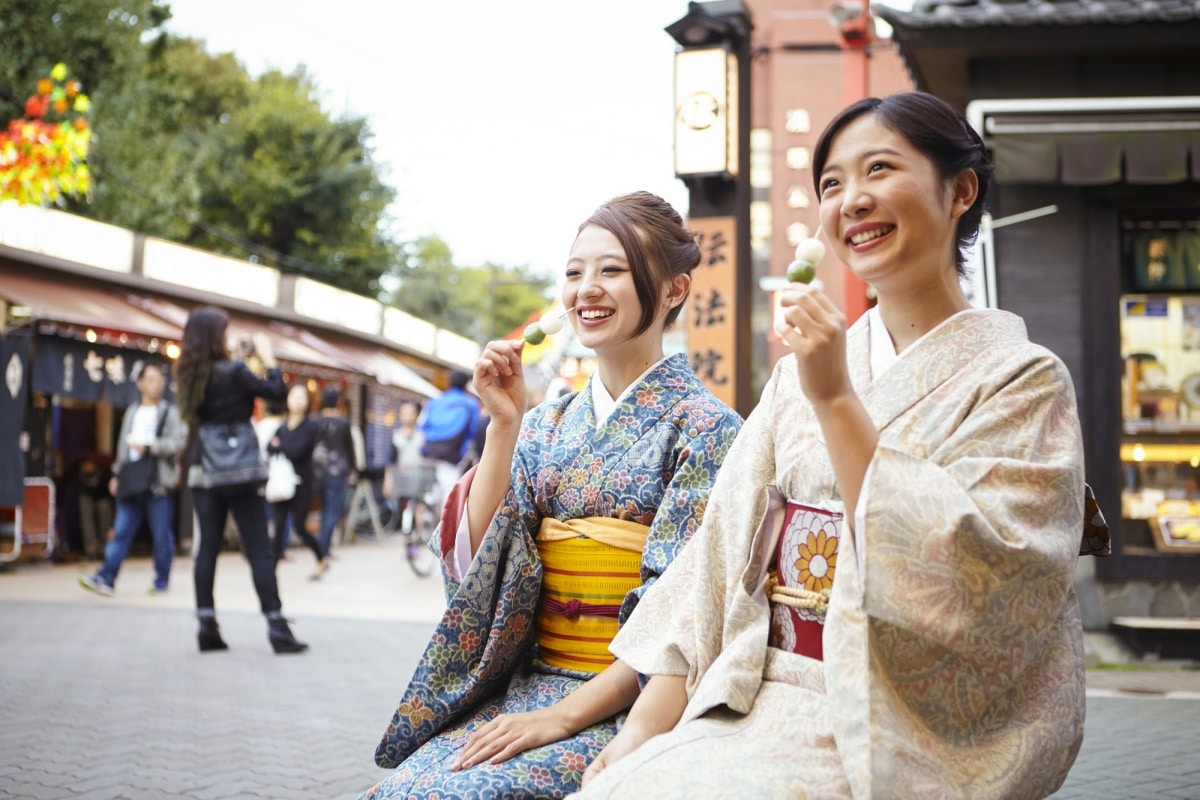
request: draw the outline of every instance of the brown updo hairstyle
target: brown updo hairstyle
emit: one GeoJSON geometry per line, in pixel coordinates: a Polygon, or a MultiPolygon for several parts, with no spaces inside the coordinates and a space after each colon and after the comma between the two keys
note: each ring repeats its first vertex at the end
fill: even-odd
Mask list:
{"type": "Polygon", "coordinates": [[[956,230],[957,247],[955,257],[956,270],[961,277],[965,275],[965,254],[977,237],[994,168],[982,140],[964,117],[952,106],[931,94],[920,92],[890,94],[884,98],[871,97],[862,99],[842,110],[824,129],[815,148],[813,162],[813,176],[816,193],[820,196],[820,176],[825,167],[833,141],[850,123],[867,114],[872,114],[880,125],[901,136],[932,162],[942,180],[950,180],[966,169],[972,170],[978,178],[978,192],[973,204],[958,220],[956,230]]]}
{"type": "MultiPolygon", "coordinates": [[[[637,295],[641,304],[641,318],[635,336],[646,332],[653,323],[662,298],[664,285],[678,275],[690,274],[700,262],[701,252],[694,235],[686,226],[681,215],[665,200],[647,191],[638,191],[613,198],[598,208],[579,228],[580,232],[589,225],[595,225],[612,233],[622,246],[631,270],[637,295]]],[[[665,323],[668,328],[678,317],[686,300],[686,297],[666,314],[665,323]]]]}

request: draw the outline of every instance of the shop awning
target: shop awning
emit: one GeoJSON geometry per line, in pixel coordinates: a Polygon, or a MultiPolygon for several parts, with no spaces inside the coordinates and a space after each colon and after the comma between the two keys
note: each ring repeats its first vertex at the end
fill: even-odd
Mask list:
{"type": "MultiPolygon", "coordinates": [[[[264,336],[270,341],[274,355],[286,371],[305,372],[319,377],[339,380],[356,376],[354,367],[345,363],[302,340],[297,330],[288,326],[232,312],[226,311],[230,316],[228,335],[231,346],[241,337],[264,336]]],[[[145,309],[162,318],[183,327],[190,313],[189,309],[160,298],[148,298],[140,301],[145,309]]]]}
{"type": "Polygon", "coordinates": [[[0,296],[13,305],[28,307],[30,316],[36,320],[55,323],[61,328],[55,332],[83,340],[90,329],[99,341],[111,341],[124,334],[179,341],[183,328],[144,310],[139,304],[139,299],[119,289],[109,289],[68,281],[47,281],[10,268],[0,267],[0,296]]]}
{"type": "Polygon", "coordinates": [[[1158,185],[1200,180],[1200,97],[1146,97],[1142,98],[1092,98],[977,100],[968,105],[968,116],[994,152],[997,182],[1007,183],[1082,185],[1121,184],[1158,185]]]}
{"type": "Polygon", "coordinates": [[[298,340],[334,358],[373,378],[382,385],[403,389],[427,398],[436,397],[442,393],[439,389],[408,366],[389,356],[382,350],[368,345],[343,341],[333,342],[317,336],[307,331],[295,330],[298,340]]]}
{"type": "MultiPolygon", "coordinates": [[[[347,378],[361,382],[372,379],[384,385],[400,388],[425,397],[436,397],[441,391],[409,367],[392,358],[382,351],[363,344],[331,340],[290,324],[277,321],[268,321],[230,312],[230,336],[262,334],[270,340],[276,357],[285,368],[322,377],[347,378]]],[[[143,301],[146,308],[182,326],[186,321],[188,310],[168,301],[156,298],[143,301]]]]}

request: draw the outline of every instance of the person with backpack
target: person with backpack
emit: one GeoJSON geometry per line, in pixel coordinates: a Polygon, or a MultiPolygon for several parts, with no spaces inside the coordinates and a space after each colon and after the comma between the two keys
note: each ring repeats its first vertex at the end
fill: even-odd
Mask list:
{"type": "Polygon", "coordinates": [[[146,365],[136,382],[141,394],[140,401],[126,410],[119,435],[117,458],[109,490],[116,498],[113,535],[104,548],[104,563],[94,575],[79,575],[79,583],[85,588],[105,596],[113,595],[117,575],[133,541],[144,521],[148,521],[153,541],[155,578],[149,592],[156,595],[167,590],[175,548],[175,537],[173,529],[175,488],[180,476],[178,457],[185,444],[188,432],[174,404],[163,398],[166,382],[162,366],[152,363],[146,365]]]}
{"type": "Polygon", "coordinates": [[[466,392],[466,387],[471,380],[471,375],[464,371],[456,370],[451,373],[449,388],[428,403],[424,417],[420,423],[420,430],[426,440],[421,453],[434,461],[439,497],[444,500],[463,473],[462,464],[471,448],[480,420],[481,414],[479,402],[471,395],[466,392]]]}
{"type": "Polygon", "coordinates": [[[313,472],[313,492],[321,499],[320,526],[318,538],[320,551],[327,559],[331,551],[333,530],[345,514],[348,486],[355,470],[355,448],[350,423],[339,410],[341,394],[338,388],[330,386],[323,390],[320,410],[316,420],[316,443],[312,454],[313,472]]]}

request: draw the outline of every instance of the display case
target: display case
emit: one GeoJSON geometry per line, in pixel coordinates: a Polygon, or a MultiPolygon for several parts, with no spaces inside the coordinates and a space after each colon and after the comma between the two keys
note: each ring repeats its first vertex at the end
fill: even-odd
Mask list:
{"type": "Polygon", "coordinates": [[[1125,550],[1141,549],[1174,553],[1200,553],[1200,294],[1146,294],[1121,297],[1122,412],[1123,426],[1120,454],[1122,473],[1122,540],[1125,550]]]}
{"type": "Polygon", "coordinates": [[[1121,447],[1121,458],[1123,477],[1122,504],[1123,530],[1126,545],[1134,549],[1151,547],[1161,552],[1200,553],[1200,435],[1164,435],[1145,434],[1138,436],[1126,436],[1121,447]]]}

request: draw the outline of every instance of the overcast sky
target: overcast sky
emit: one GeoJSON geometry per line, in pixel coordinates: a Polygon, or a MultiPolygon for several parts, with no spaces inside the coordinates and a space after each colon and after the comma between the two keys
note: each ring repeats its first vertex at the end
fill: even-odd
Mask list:
{"type": "Polygon", "coordinates": [[[171,0],[173,32],[205,40],[211,53],[232,52],[254,76],[269,68],[291,69],[304,63],[317,83],[326,112],[367,116],[374,134],[374,155],[399,197],[392,210],[401,239],[436,233],[449,243],[458,264],[526,265],[555,276],[565,261],[578,224],[604,199],[636,188],[656,192],[686,213],[686,189],[673,175],[672,150],[673,41],[662,28],[686,14],[687,0],[401,0],[389,3],[367,0],[171,0]]]}

